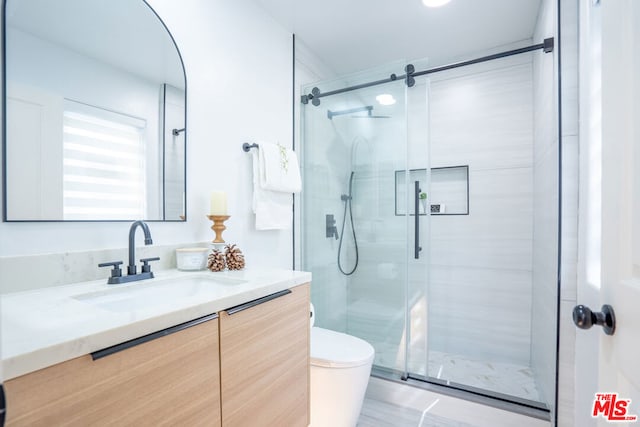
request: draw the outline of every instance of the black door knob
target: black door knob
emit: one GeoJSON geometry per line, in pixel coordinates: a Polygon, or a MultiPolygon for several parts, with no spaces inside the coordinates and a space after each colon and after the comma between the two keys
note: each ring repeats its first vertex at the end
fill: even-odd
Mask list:
{"type": "Polygon", "coordinates": [[[595,325],[599,325],[603,327],[605,334],[609,335],[613,335],[615,331],[615,316],[613,308],[609,305],[604,304],[602,307],[600,312],[594,312],[586,306],[580,305],[575,306],[573,310],[573,320],[575,325],[579,328],[584,329],[588,329],[595,325]]]}

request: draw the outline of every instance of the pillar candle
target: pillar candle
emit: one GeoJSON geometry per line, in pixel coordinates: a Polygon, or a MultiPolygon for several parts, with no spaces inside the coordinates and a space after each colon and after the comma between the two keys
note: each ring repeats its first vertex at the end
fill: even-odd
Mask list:
{"type": "Polygon", "coordinates": [[[225,192],[219,191],[215,191],[211,193],[211,208],[210,215],[227,215],[227,196],[225,192]]]}

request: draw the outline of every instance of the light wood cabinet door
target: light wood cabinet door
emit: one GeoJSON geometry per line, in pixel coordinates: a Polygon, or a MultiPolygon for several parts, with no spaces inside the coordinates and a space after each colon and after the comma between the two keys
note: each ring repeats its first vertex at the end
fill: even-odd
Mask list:
{"type": "Polygon", "coordinates": [[[290,293],[278,296],[265,302],[264,299],[229,310],[220,314],[220,326],[222,425],[235,427],[250,426],[278,426],[295,427],[309,425],[309,353],[310,349],[309,310],[309,285],[305,284],[291,289],[290,293]]]}
{"type": "Polygon", "coordinates": [[[180,425],[189,426],[220,426],[220,404],[218,320],[214,315],[198,320],[147,336],[147,341],[131,347],[126,343],[111,349],[117,352],[106,351],[94,353],[93,357],[109,354],[94,361],[92,355],[87,355],[4,382],[7,404],[7,426],[80,426],[97,425],[142,426],[180,425]]]}

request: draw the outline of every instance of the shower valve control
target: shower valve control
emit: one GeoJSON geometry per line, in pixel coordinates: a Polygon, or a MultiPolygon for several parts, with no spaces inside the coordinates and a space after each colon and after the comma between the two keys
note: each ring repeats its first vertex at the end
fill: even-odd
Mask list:
{"type": "Polygon", "coordinates": [[[337,240],[339,237],[336,225],[336,221],[333,214],[327,214],[326,217],[326,236],[327,238],[331,238],[333,237],[337,240]]]}

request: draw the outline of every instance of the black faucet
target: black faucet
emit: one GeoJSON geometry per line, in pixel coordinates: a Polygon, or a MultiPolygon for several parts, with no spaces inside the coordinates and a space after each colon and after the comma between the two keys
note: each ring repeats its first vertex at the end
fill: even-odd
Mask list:
{"type": "Polygon", "coordinates": [[[144,241],[145,245],[149,245],[153,243],[148,225],[144,221],[139,220],[132,223],[129,232],[128,251],[129,263],[127,269],[127,275],[133,275],[137,274],[135,260],[135,235],[137,227],[139,226],[143,229],[144,235],[144,241]]]}
{"type": "Polygon", "coordinates": [[[122,276],[122,270],[119,268],[123,261],[118,261],[101,263],[97,266],[102,267],[112,266],[111,276],[108,280],[108,284],[117,284],[153,278],[154,276],[150,266],[148,262],[160,260],[160,257],[144,258],[139,260],[143,263],[140,273],[137,273],[137,268],[135,262],[135,234],[138,227],[142,227],[145,237],[144,241],[145,245],[149,245],[153,243],[148,225],[144,221],[138,220],[131,225],[129,232],[129,245],[128,249],[129,261],[127,268],[127,276],[122,276]]]}

